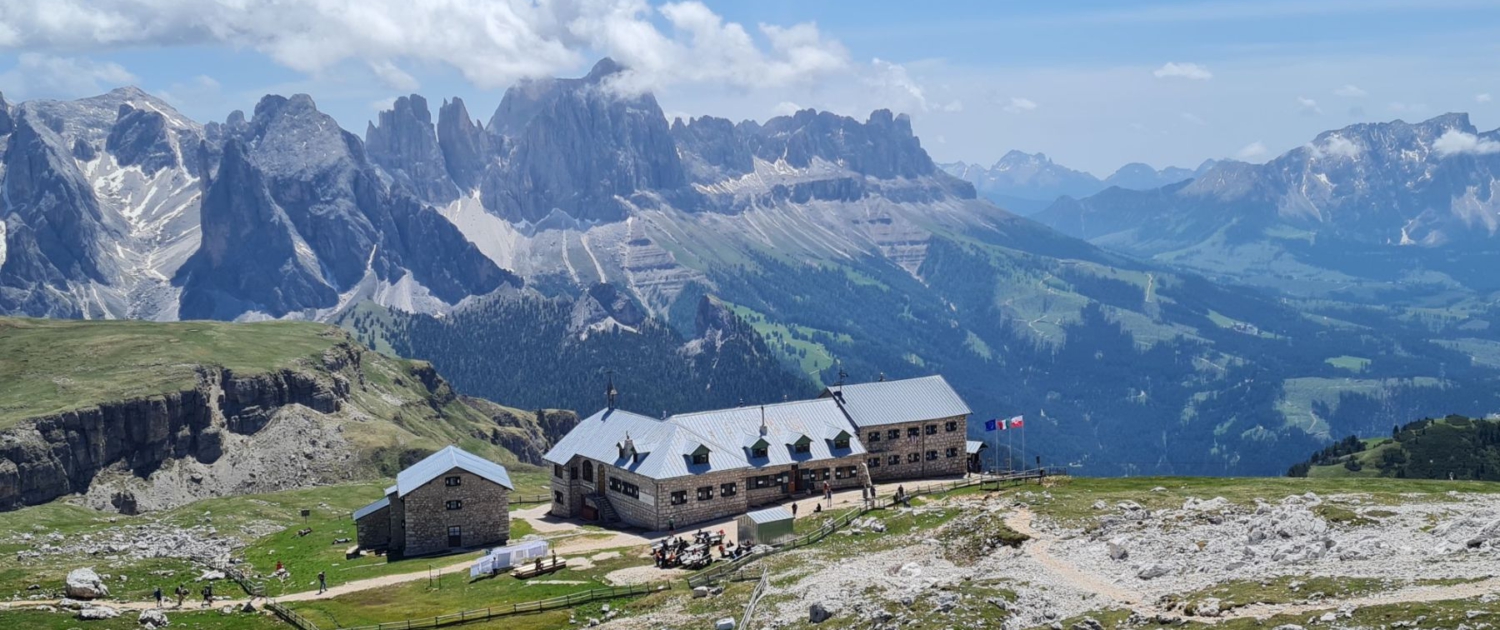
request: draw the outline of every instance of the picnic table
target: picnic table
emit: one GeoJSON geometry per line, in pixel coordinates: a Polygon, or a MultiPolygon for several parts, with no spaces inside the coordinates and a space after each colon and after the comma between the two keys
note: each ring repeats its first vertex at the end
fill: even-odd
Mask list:
{"type": "Polygon", "coordinates": [[[518,579],[526,579],[554,572],[566,567],[567,563],[566,559],[542,559],[535,562],[524,563],[513,568],[511,574],[518,579]]]}

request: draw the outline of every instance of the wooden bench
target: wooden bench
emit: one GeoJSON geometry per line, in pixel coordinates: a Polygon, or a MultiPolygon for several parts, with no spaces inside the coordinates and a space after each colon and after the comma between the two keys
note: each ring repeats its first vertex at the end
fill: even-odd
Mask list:
{"type": "Polygon", "coordinates": [[[523,563],[512,568],[511,574],[518,579],[526,579],[555,572],[567,566],[567,561],[564,559],[543,559],[539,563],[535,561],[523,563]]]}

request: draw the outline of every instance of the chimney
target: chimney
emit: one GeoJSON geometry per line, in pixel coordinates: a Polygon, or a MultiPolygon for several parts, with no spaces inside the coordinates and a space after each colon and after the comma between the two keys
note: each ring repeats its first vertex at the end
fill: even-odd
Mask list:
{"type": "Polygon", "coordinates": [[[612,410],[616,408],[617,391],[613,383],[612,376],[613,372],[611,369],[608,373],[608,379],[606,395],[607,399],[607,409],[612,410]]]}
{"type": "Polygon", "coordinates": [[[761,436],[766,436],[768,432],[767,422],[766,424],[765,405],[760,405],[760,423],[759,432],[761,436]]]}

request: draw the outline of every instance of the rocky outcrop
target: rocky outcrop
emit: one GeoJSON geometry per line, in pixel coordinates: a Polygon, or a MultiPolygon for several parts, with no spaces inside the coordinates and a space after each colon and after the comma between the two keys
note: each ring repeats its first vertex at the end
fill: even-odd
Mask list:
{"type": "Polygon", "coordinates": [[[576,412],[564,410],[537,410],[532,413],[518,412],[482,399],[463,397],[464,403],[491,418],[496,425],[487,432],[480,432],[474,437],[487,440],[512,452],[520,461],[535,465],[543,465],[542,455],[580,422],[576,412]]]}
{"type": "Polygon", "coordinates": [[[117,119],[107,138],[105,146],[106,150],[113,155],[121,166],[138,166],[148,175],[155,174],[159,169],[178,167],[178,157],[168,136],[168,125],[165,117],[161,112],[147,109],[137,109],[128,104],[122,104],[119,109],[117,119]]]}
{"type": "Polygon", "coordinates": [[[491,152],[490,137],[478,123],[471,118],[462,99],[456,97],[449,101],[445,101],[440,108],[436,130],[439,145],[449,177],[464,194],[478,187],[491,152]]]}
{"type": "MultiPolygon", "coordinates": [[[[0,511],[46,502],[70,494],[86,492],[98,473],[120,465],[137,477],[144,478],[172,460],[189,459],[211,464],[223,455],[224,432],[250,436],[264,429],[277,411],[295,404],[323,414],[338,412],[349,398],[351,382],[344,374],[289,369],[241,376],[219,368],[202,368],[195,389],[155,396],[108,403],[30,420],[0,435],[0,511]]],[[[325,359],[329,365],[357,368],[358,354],[349,346],[340,346],[325,359]]],[[[133,511],[134,497],[116,496],[116,509],[133,511]]]]}
{"type": "Polygon", "coordinates": [[[65,593],[67,597],[78,600],[89,600],[107,597],[109,593],[108,589],[99,575],[91,568],[79,568],[69,572],[66,578],[65,587],[65,593]]]}
{"type": "Polygon", "coordinates": [[[403,188],[424,201],[441,205],[457,198],[459,191],[449,177],[443,154],[440,149],[426,99],[414,94],[395,99],[392,109],[379,112],[378,123],[369,123],[365,137],[366,148],[371,161],[380,166],[391,179],[393,186],[403,188]]]}

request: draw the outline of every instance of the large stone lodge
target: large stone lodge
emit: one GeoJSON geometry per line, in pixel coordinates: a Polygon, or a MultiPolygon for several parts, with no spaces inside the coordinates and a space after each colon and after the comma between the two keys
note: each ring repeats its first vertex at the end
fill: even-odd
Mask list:
{"type": "Polygon", "coordinates": [[[970,409],[940,375],[921,378],[834,386],[815,399],[675,415],[660,420],[615,408],[614,388],[610,387],[607,407],[582,421],[543,457],[552,467],[553,515],[562,517],[621,522],[655,531],[741,514],[755,506],[822,489],[825,483],[834,489],[857,487],[869,482],[961,475],[968,469],[967,424],[970,409]]]}

